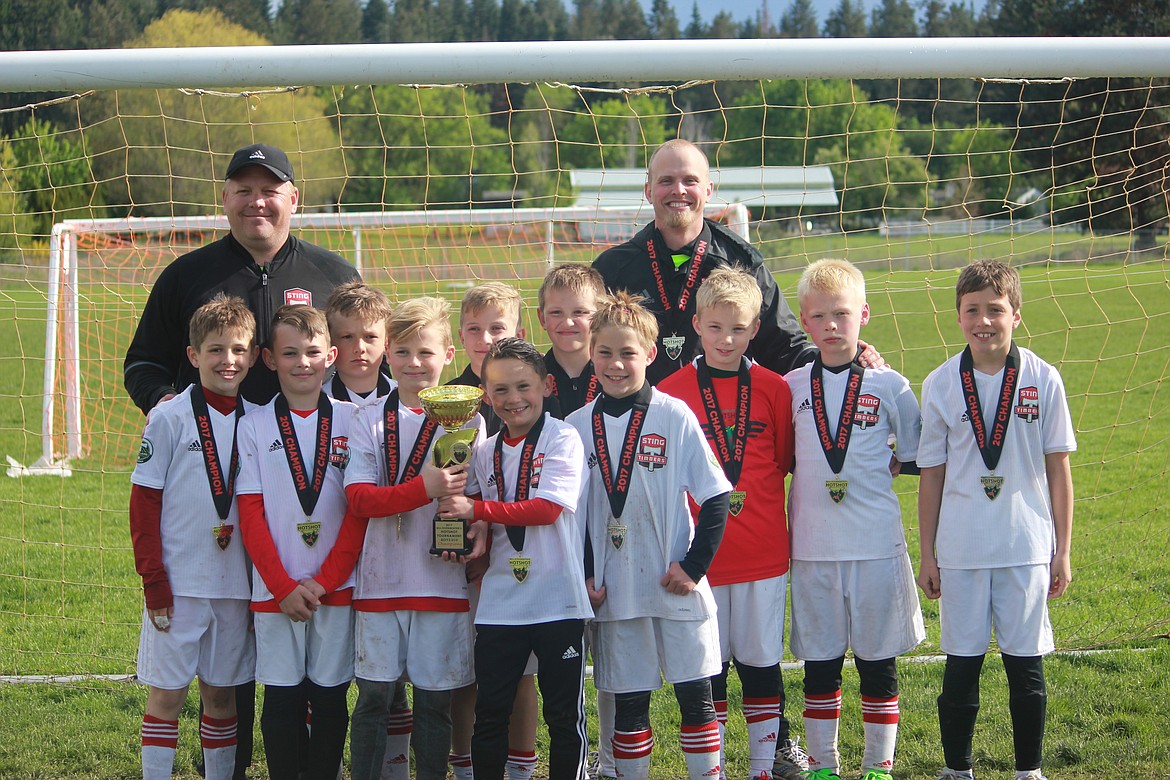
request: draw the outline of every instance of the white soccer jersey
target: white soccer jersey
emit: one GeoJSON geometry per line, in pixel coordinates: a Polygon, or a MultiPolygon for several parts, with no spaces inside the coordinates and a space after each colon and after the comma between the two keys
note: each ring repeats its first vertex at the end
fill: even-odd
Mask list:
{"type": "MultiPolygon", "coordinates": [[[[545,413],[543,428],[534,450],[528,499],[542,498],[558,504],[564,509],[552,525],[525,527],[523,548],[517,552],[508,536],[506,526],[493,523],[490,565],[483,579],[475,623],[495,625],[521,625],[593,617],[585,588],[583,563],[585,523],[583,515],[576,511],[584,486],[584,446],[575,428],[545,413]]],[[[492,501],[515,502],[518,471],[524,443],[503,446],[501,462],[505,492],[501,497],[494,473],[494,450],[499,432],[477,447],[466,493],[492,501]]]]}
{"type": "MultiPolygon", "coordinates": [[[[355,573],[355,600],[386,599],[468,599],[465,568],[429,554],[433,539],[433,520],[437,511],[437,500],[423,506],[397,516],[370,519],[355,573]]],[[[346,474],[346,484],[388,485],[385,445],[385,407],[392,395],[383,397],[360,410],[351,443],[351,462],[346,474]]],[[[425,421],[425,416],[399,403],[398,410],[398,479],[404,471],[419,433],[425,421]]],[[[478,414],[466,427],[482,428],[483,420],[478,414]]],[[[440,426],[436,430],[432,445],[446,430],[440,426]]],[[[432,459],[431,448],[425,458],[432,459]]]]}
{"type": "MultiPolygon", "coordinates": [[[[132,484],[163,491],[160,528],[163,562],[173,595],[201,598],[249,598],[249,590],[246,561],[234,496],[226,520],[220,520],[214,504],[190,396],[192,392],[202,392],[199,386],[193,384],[173,398],[156,406],[149,416],[136,466],[131,477],[132,484]]],[[[228,473],[236,430],[235,411],[223,415],[210,405],[208,411],[223,472],[228,473]]],[[[255,407],[241,398],[245,411],[255,407]]]]}
{"type": "MultiPolygon", "coordinates": [[[[951,358],[928,376],[923,386],[923,432],[917,460],[921,467],[947,465],[935,548],[940,568],[988,568],[1049,563],[1054,551],[1054,531],[1045,466],[1045,454],[1075,451],[1076,444],[1063,383],[1058,372],[1028,349],[1020,348],[1020,371],[1004,448],[994,474],[1004,478],[999,495],[991,501],[985,493],[980,478],[990,473],[980,455],[969,421],[959,375],[959,355],[951,358]]],[[[1003,370],[991,376],[974,371],[983,418],[990,421],[994,416],[1003,370]]]]}
{"type": "MultiPolygon", "coordinates": [[[[587,468],[586,519],[594,554],[595,585],[607,587],[607,598],[598,610],[596,620],[611,621],[642,617],[654,617],[681,620],[703,620],[715,613],[708,580],[704,577],[693,592],[685,596],[671,594],[658,583],[672,562],[683,560],[695,533],[684,492],[698,504],[732,489],[710,449],[696,418],[684,402],[654,390],[635,451],[627,500],[621,517],[615,521],[598,465],[591,420],[598,399],[570,415],[567,421],[576,428],[585,446],[587,468]]],[[[618,418],[605,415],[607,449],[616,474],[630,411],[618,418]]]]}
{"type": "MultiPolygon", "coordinates": [[[[819,439],[811,401],[811,365],[806,365],[786,375],[791,390],[796,459],[789,496],[789,521],[791,536],[791,557],[795,560],[822,561],[866,560],[900,556],[906,551],[900,505],[891,485],[889,439],[895,436],[898,458],[904,462],[913,461],[918,453],[921,422],[919,407],[907,380],[891,368],[866,369],[861,383],[853,427],[841,473],[837,476],[830,468],[819,439]],[[838,503],[832,499],[826,481],[847,481],[843,498],[838,503]]],[[[823,371],[826,415],[830,435],[836,436],[844,392],[850,376],[849,371],[835,372],[823,371]]]]}
{"type": "MultiPolygon", "coordinates": [[[[241,468],[237,489],[237,495],[258,494],[263,496],[266,521],[281,562],[290,578],[297,581],[316,575],[336,541],[347,506],[343,481],[350,458],[349,438],[356,407],[346,402],[331,400],[332,416],[327,474],[311,518],[307,518],[299,501],[276,417],[275,400],[248,413],[239,425],[241,468]]],[[[318,418],[318,411],[306,417],[290,414],[308,480],[313,480],[318,418]]],[[[253,574],[252,602],[270,601],[274,598],[257,571],[253,574]]],[[[352,574],[338,590],[353,586],[352,574]]]]}
{"type": "Polygon", "coordinates": [[[397,382],[383,375],[379,375],[379,384],[377,388],[364,397],[346,388],[339,375],[335,375],[323,383],[322,389],[331,399],[347,401],[360,408],[377,402],[398,386],[397,382]],[[344,390],[344,394],[340,391],[344,390]]]}

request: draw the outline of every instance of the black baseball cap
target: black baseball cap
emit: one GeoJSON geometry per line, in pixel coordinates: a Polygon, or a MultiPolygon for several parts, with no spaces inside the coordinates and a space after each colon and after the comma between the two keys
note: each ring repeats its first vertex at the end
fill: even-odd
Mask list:
{"type": "Polygon", "coordinates": [[[278,148],[264,144],[254,144],[240,149],[235,152],[227,168],[225,180],[230,179],[240,170],[251,165],[260,165],[272,172],[279,180],[290,182],[294,180],[293,168],[286,154],[278,148]]]}

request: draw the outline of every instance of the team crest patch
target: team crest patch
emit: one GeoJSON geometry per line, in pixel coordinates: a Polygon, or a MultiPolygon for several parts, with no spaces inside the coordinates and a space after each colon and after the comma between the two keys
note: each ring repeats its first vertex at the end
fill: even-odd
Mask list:
{"type": "Polygon", "coordinates": [[[530,572],[531,562],[531,558],[523,557],[514,557],[509,559],[513,576],[518,583],[525,582],[530,572]]]}
{"type": "Polygon", "coordinates": [[[833,480],[827,480],[825,484],[830,496],[834,503],[840,504],[846,496],[848,481],[844,480],[835,479],[833,480]]]}
{"type": "Polygon", "coordinates": [[[350,455],[347,437],[334,437],[331,441],[331,446],[329,460],[330,464],[335,466],[342,470],[346,468],[350,459],[350,455]]]}
{"type": "Polygon", "coordinates": [[[137,457],[137,463],[141,464],[150,460],[153,455],[153,446],[149,439],[144,438],[141,442],[139,451],[137,457]]]}
{"type": "Polygon", "coordinates": [[[540,453],[534,457],[531,464],[530,489],[534,489],[538,488],[541,474],[544,457],[544,453],[540,453]]]}
{"type": "Polygon", "coordinates": [[[667,355],[670,360],[678,360],[682,353],[685,343],[685,337],[675,334],[662,338],[662,345],[667,355]]]}
{"type": "Polygon", "coordinates": [[[627,526],[616,524],[609,524],[607,527],[607,532],[611,543],[616,550],[620,550],[623,547],[627,531],[627,526]]]}
{"type": "Polygon", "coordinates": [[[284,291],[284,301],[286,305],[312,305],[312,296],[310,292],[302,288],[292,288],[284,291]]]}
{"type": "Polygon", "coordinates": [[[305,522],[297,524],[297,529],[305,545],[311,548],[318,542],[321,526],[321,522],[305,522]]]}
{"type": "Polygon", "coordinates": [[[730,493],[730,514],[733,516],[738,516],[741,512],[743,510],[746,499],[746,491],[734,491],[730,493]]]}
{"type": "Polygon", "coordinates": [[[880,406],[880,399],[874,395],[868,394],[862,394],[857,401],[857,408],[854,418],[854,424],[863,430],[877,424],[879,421],[878,411],[880,406]]]}
{"type": "Polygon", "coordinates": [[[1000,494],[1004,481],[1004,477],[995,475],[986,475],[980,477],[980,479],[983,489],[989,500],[995,500],[1000,494]]]}
{"type": "Polygon", "coordinates": [[[1018,403],[1015,409],[1016,416],[1028,423],[1035,422],[1039,416],[1039,409],[1038,388],[1034,386],[1020,388],[1018,395],[1018,403]]]}
{"type": "Polygon", "coordinates": [[[638,451],[635,457],[635,461],[652,472],[666,465],[667,461],[666,451],[667,439],[659,434],[647,434],[640,438],[638,451]]]}
{"type": "Polygon", "coordinates": [[[226,551],[232,539],[234,525],[230,524],[226,524],[212,527],[213,532],[217,545],[221,551],[226,551]]]}

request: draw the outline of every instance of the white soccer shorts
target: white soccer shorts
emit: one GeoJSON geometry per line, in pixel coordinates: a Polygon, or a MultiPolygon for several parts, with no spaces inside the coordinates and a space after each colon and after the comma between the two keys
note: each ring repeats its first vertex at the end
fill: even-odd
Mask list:
{"type": "Polygon", "coordinates": [[[626,693],[655,690],[661,687],[663,676],[669,684],[687,682],[713,676],[721,671],[718,629],[715,614],[701,621],[682,621],[663,618],[637,618],[615,621],[597,622],[597,640],[592,647],[596,688],[613,693],[626,693]]]}
{"type": "Polygon", "coordinates": [[[425,690],[441,691],[458,689],[474,682],[473,645],[473,632],[466,613],[395,610],[384,612],[357,612],[355,631],[355,671],[357,676],[367,680],[390,682],[405,679],[425,690]]]}
{"type": "Polygon", "coordinates": [[[350,682],[354,675],[354,648],[353,609],[347,605],[330,606],[322,604],[308,622],[295,622],[282,613],[254,613],[257,651],[256,680],[266,685],[295,686],[307,678],[321,687],[333,687],[350,682]]]}
{"type": "Polygon", "coordinates": [[[987,569],[945,569],[940,572],[941,595],[940,600],[941,648],[945,653],[962,656],[983,655],[988,649],[993,630],[1001,652],[1011,655],[1027,657],[1049,654],[1054,648],[1053,633],[1047,607],[1047,594],[1050,584],[1050,568],[1048,563],[987,569]]]}
{"type": "Polygon", "coordinates": [[[784,623],[787,575],[759,580],[711,587],[716,605],[721,657],[723,664],[734,658],[744,664],[755,667],[768,667],[780,662],[783,656],[784,636],[784,623]]]}
{"type": "Polygon", "coordinates": [[[145,684],[165,690],[180,690],[185,688],[198,676],[203,683],[217,687],[231,687],[253,680],[255,671],[255,643],[250,627],[249,602],[245,599],[213,599],[175,596],[170,628],[167,632],[156,630],[144,609],[138,654],[137,677],[145,684]]]}

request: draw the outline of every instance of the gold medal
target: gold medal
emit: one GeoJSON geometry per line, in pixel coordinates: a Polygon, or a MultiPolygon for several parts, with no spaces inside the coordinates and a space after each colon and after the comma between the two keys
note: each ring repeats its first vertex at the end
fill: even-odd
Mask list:
{"type": "Polygon", "coordinates": [[[514,577],[519,584],[525,582],[530,572],[532,562],[531,558],[520,556],[514,556],[509,559],[510,566],[514,577]]]}
{"type": "Polygon", "coordinates": [[[737,517],[743,509],[746,501],[747,491],[737,491],[730,492],[730,514],[737,517]]]}
{"type": "Polygon", "coordinates": [[[844,500],[847,490],[848,484],[848,480],[836,479],[826,480],[825,485],[828,490],[830,497],[834,503],[839,504],[844,500]]]}
{"type": "Polygon", "coordinates": [[[607,533],[611,543],[616,550],[620,550],[624,544],[627,531],[627,526],[615,523],[610,523],[607,527],[607,533]]]}
{"type": "Polygon", "coordinates": [[[1004,481],[1004,477],[996,475],[987,475],[979,477],[984,492],[989,500],[994,500],[1000,495],[1004,481]]]}
{"type": "Polygon", "coordinates": [[[230,524],[213,526],[212,530],[217,544],[221,551],[226,551],[232,539],[234,525],[230,524]]]}
{"type": "Polygon", "coordinates": [[[313,522],[306,518],[306,522],[297,524],[297,529],[301,536],[302,540],[307,547],[311,548],[318,542],[321,526],[321,522],[313,522]]]}

